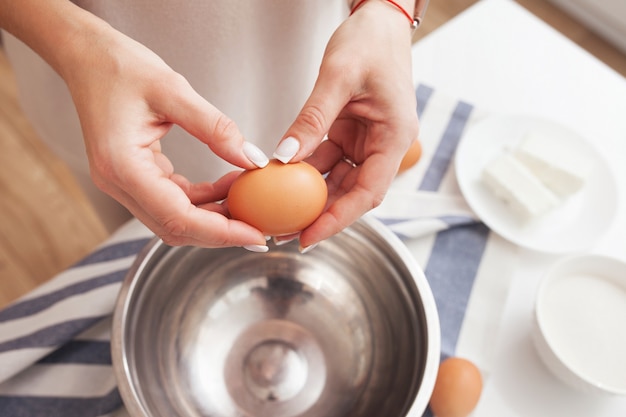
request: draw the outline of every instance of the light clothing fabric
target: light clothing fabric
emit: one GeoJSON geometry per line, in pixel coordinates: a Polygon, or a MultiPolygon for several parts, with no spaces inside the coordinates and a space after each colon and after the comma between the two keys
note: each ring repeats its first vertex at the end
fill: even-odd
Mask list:
{"type": "MultiPolygon", "coordinates": [[[[270,0],[258,1],[236,0],[133,0],[80,0],[74,2],[107,21],[114,27],[153,50],[175,70],[183,75],[199,93],[236,122],[246,139],[258,145],[269,155],[295,118],[311,90],[317,75],[324,49],[331,35],[348,13],[346,2],[341,0],[270,0]]],[[[18,40],[5,33],[4,40],[6,52],[15,71],[24,111],[45,143],[69,165],[110,230],[116,228],[130,216],[121,206],[95,188],[91,181],[79,123],[71,98],[63,81],[44,61],[18,40]]],[[[162,142],[163,151],[172,161],[176,171],[195,181],[213,180],[234,168],[212,154],[208,147],[175,126],[162,142]]]]}

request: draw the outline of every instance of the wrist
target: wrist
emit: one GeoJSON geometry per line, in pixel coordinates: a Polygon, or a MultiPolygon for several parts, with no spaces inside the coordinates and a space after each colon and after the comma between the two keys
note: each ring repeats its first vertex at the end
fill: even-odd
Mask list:
{"type": "MultiPolygon", "coordinates": [[[[411,25],[412,29],[416,29],[420,25],[429,2],[429,0],[381,0],[389,6],[396,8],[398,12],[404,15],[411,25]]],[[[348,0],[348,5],[350,9],[350,14],[354,13],[359,8],[369,1],[365,0],[348,0]]]]}

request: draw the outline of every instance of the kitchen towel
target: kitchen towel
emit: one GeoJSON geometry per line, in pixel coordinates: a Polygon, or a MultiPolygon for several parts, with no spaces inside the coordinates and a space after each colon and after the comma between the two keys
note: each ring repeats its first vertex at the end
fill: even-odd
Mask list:
{"type": "Polygon", "coordinates": [[[453,163],[457,147],[466,131],[489,115],[471,104],[437,92],[429,86],[418,83],[416,90],[420,123],[420,139],[423,151],[422,157],[418,164],[398,176],[382,204],[372,213],[391,228],[407,245],[423,268],[435,297],[440,317],[442,336],[442,358],[454,355],[463,356],[473,360],[487,377],[490,371],[494,348],[494,341],[517,257],[517,246],[492,233],[476,216],[466,202],[459,188],[453,163]]]}
{"type": "MultiPolygon", "coordinates": [[[[472,105],[436,92],[425,84],[416,87],[421,125],[422,158],[416,166],[399,175],[384,202],[372,212],[402,239],[422,266],[433,291],[440,316],[442,337],[441,358],[455,355],[467,357],[479,366],[486,378],[489,373],[493,350],[493,342],[507,295],[509,279],[515,264],[516,248],[493,233],[478,219],[466,204],[458,188],[452,163],[456,147],[465,131],[483,116],[472,105]]],[[[139,250],[150,240],[152,234],[136,220],[132,220],[86,258],[0,312],[0,417],[61,417],[126,416],[113,374],[109,344],[111,316],[121,282],[139,250]]]]}

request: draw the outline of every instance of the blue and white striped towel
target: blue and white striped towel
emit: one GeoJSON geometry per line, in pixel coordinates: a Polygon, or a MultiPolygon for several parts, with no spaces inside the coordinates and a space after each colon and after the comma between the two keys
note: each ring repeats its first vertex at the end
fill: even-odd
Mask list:
{"type": "MultiPolygon", "coordinates": [[[[420,84],[416,90],[419,106],[423,155],[419,164],[399,176],[385,201],[373,213],[403,239],[424,269],[433,291],[439,310],[442,334],[442,357],[453,355],[465,356],[476,362],[486,375],[489,371],[493,340],[507,293],[510,273],[514,267],[515,247],[493,234],[477,219],[461,197],[451,163],[457,145],[465,129],[481,116],[471,105],[434,92],[431,88],[420,84]]],[[[126,416],[113,374],[109,347],[111,314],[121,282],[139,250],[148,242],[152,235],[139,221],[133,220],[123,227],[88,257],[0,312],[0,417],[67,417],[126,416]]]]}

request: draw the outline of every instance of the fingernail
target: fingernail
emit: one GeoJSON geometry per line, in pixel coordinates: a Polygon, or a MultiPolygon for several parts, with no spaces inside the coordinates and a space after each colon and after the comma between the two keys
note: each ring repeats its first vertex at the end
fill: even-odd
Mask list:
{"type": "Polygon", "coordinates": [[[300,143],[296,138],[292,137],[288,137],[281,142],[274,152],[273,157],[284,163],[288,163],[296,154],[300,148],[300,143]]]}
{"type": "Polygon", "coordinates": [[[285,237],[284,238],[278,237],[274,237],[273,240],[275,245],[278,246],[284,245],[298,238],[299,236],[297,233],[296,235],[285,237]]]}
{"type": "Polygon", "coordinates": [[[265,167],[269,162],[269,158],[265,154],[260,148],[250,142],[243,142],[243,152],[248,159],[258,167],[261,168],[265,167]]]}
{"type": "Polygon", "coordinates": [[[257,252],[261,253],[266,252],[269,250],[268,246],[262,245],[246,245],[242,247],[249,251],[253,252],[257,252]]]}
{"type": "Polygon", "coordinates": [[[315,248],[318,244],[316,243],[311,245],[310,245],[306,247],[301,247],[300,246],[299,251],[301,254],[305,254],[309,252],[315,248]]]}

